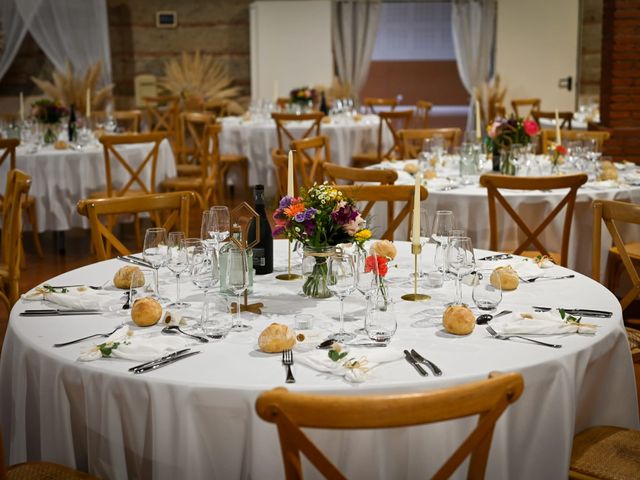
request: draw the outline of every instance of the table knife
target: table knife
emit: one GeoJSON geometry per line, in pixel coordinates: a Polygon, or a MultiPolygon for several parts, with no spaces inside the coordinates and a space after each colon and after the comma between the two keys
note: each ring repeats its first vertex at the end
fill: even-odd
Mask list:
{"type": "Polygon", "coordinates": [[[511,259],[513,255],[509,254],[506,254],[502,253],[504,254],[499,254],[483,257],[478,260],[484,261],[501,260],[511,259]]]}
{"type": "Polygon", "coordinates": [[[439,367],[429,360],[423,357],[417,352],[413,349],[412,349],[410,353],[413,358],[422,363],[423,363],[429,367],[433,374],[437,376],[441,376],[442,375],[442,371],[439,367]]]}
{"type": "Polygon", "coordinates": [[[166,360],[180,356],[190,351],[190,348],[184,348],[186,349],[179,350],[175,352],[171,353],[157,359],[129,368],[128,371],[132,371],[136,370],[153,365],[154,364],[162,362],[166,360]]]}
{"type": "Polygon", "coordinates": [[[20,316],[52,316],[61,315],[87,315],[102,314],[103,312],[99,310],[93,309],[43,309],[39,310],[35,309],[28,309],[20,313],[20,316]]]}
{"type": "Polygon", "coordinates": [[[118,256],[117,259],[127,263],[130,263],[139,266],[147,268],[153,268],[151,264],[143,260],[136,257],[128,256],[118,256]]]}
{"type": "Polygon", "coordinates": [[[179,356],[175,356],[159,362],[150,365],[135,369],[132,372],[136,374],[144,373],[150,371],[160,368],[175,362],[201,353],[201,351],[192,351],[179,356]]]}
{"type": "Polygon", "coordinates": [[[410,353],[408,350],[404,350],[405,358],[409,364],[410,364],[423,376],[428,376],[428,374],[410,353]]]}
{"type": "Polygon", "coordinates": [[[568,308],[560,308],[562,307],[554,308],[550,307],[532,306],[533,309],[538,311],[547,312],[556,309],[560,309],[564,310],[566,314],[573,315],[577,315],[598,318],[612,318],[612,312],[592,309],[568,308]]]}

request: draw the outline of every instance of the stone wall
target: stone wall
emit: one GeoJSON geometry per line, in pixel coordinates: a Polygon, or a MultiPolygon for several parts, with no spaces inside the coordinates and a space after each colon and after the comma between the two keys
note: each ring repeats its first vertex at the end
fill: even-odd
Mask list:
{"type": "Polygon", "coordinates": [[[581,33],[580,42],[581,50],[579,53],[579,62],[580,78],[578,88],[579,103],[586,103],[591,100],[598,100],[600,93],[601,59],[602,27],[602,16],[603,0],[582,0],[581,23],[580,29],[581,33]]]}

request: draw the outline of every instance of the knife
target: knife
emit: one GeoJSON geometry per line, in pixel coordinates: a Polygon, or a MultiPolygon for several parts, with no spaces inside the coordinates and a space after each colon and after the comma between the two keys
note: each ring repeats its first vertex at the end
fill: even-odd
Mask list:
{"type": "Polygon", "coordinates": [[[117,259],[127,263],[136,264],[134,265],[141,266],[147,268],[153,268],[153,266],[149,263],[143,260],[136,257],[130,256],[118,256],[117,259]]]}
{"type": "Polygon", "coordinates": [[[184,348],[186,349],[179,350],[175,352],[171,353],[157,359],[129,368],[128,371],[132,371],[136,370],[153,365],[154,364],[159,363],[166,360],[180,356],[191,350],[188,348],[184,348]]]}
{"type": "Polygon", "coordinates": [[[442,376],[442,370],[436,365],[432,362],[423,357],[417,352],[413,349],[410,351],[412,357],[418,361],[423,363],[427,365],[435,376],[442,376]]]}
{"type": "MultiPolygon", "coordinates": [[[[612,318],[612,312],[608,311],[597,310],[591,309],[572,309],[562,308],[567,314],[572,315],[578,315],[597,318],[612,318]]],[[[550,311],[554,309],[561,309],[559,308],[544,307],[538,306],[533,306],[532,309],[539,311],[546,312],[550,311]]]]}
{"type": "Polygon", "coordinates": [[[99,310],[93,309],[43,309],[39,310],[35,309],[28,309],[20,313],[20,316],[44,316],[67,315],[85,315],[102,314],[103,312],[99,310]]]}
{"type": "Polygon", "coordinates": [[[140,367],[142,368],[137,368],[132,371],[134,374],[138,374],[143,373],[157,369],[178,361],[192,356],[201,353],[201,351],[192,351],[179,356],[175,356],[159,362],[146,366],[140,367]]]}
{"type": "Polygon", "coordinates": [[[406,361],[416,368],[417,371],[423,376],[428,376],[428,373],[418,363],[414,357],[412,356],[408,350],[404,350],[405,357],[406,361]]]}
{"type": "Polygon", "coordinates": [[[513,255],[502,253],[504,254],[499,254],[483,257],[478,260],[485,261],[498,260],[502,260],[511,259],[513,255]]]}

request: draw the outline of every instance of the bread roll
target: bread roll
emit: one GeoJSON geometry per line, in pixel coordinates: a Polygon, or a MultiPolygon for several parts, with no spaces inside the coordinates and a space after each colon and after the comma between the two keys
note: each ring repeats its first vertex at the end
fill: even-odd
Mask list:
{"type": "Polygon", "coordinates": [[[447,332],[458,335],[466,335],[471,333],[475,327],[475,318],[470,309],[465,306],[457,306],[449,306],[445,311],[443,315],[443,326],[447,332]]]}
{"type": "Polygon", "coordinates": [[[412,175],[413,175],[418,172],[418,165],[414,163],[408,163],[404,165],[403,170],[408,173],[412,175]]]}
{"type": "Polygon", "coordinates": [[[146,297],[135,301],[131,310],[131,316],[133,321],[139,326],[143,327],[155,325],[160,319],[162,315],[162,307],[154,298],[146,297]]]}
{"type": "Polygon", "coordinates": [[[509,291],[517,289],[519,282],[519,278],[517,272],[509,265],[502,267],[498,267],[491,272],[490,281],[491,285],[495,288],[499,288],[504,291],[509,291]]]}
{"type": "Polygon", "coordinates": [[[69,146],[67,142],[63,140],[57,140],[54,144],[54,149],[59,150],[66,150],[69,146]]]}
{"type": "MultiPolygon", "coordinates": [[[[598,180],[602,181],[611,180],[618,180],[619,177],[617,168],[614,166],[604,167],[604,164],[603,168],[598,178],[598,180]]],[[[611,163],[609,162],[603,162],[603,164],[605,163],[611,163]]]]}
{"type": "Polygon", "coordinates": [[[259,348],[264,352],[271,353],[275,353],[290,349],[295,345],[296,339],[293,331],[286,325],[276,323],[272,323],[261,333],[258,340],[259,348]]]}
{"type": "Polygon", "coordinates": [[[129,289],[131,286],[131,280],[135,273],[139,272],[141,275],[135,275],[134,288],[143,287],[145,282],[144,275],[139,267],[135,266],[124,266],[118,270],[114,276],[113,281],[114,285],[118,288],[125,289],[129,289]]]}
{"type": "Polygon", "coordinates": [[[426,170],[423,175],[426,180],[432,180],[436,178],[437,176],[437,172],[434,170],[426,170]]]}

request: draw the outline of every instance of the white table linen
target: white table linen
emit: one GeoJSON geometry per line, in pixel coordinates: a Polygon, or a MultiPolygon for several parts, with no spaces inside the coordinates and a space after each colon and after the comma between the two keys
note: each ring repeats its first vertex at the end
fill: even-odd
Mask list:
{"type": "MultiPolygon", "coordinates": [[[[0,412],[7,458],[12,463],[43,458],[85,469],[104,478],[202,479],[207,478],[275,479],[284,477],[276,427],[257,418],[253,405],[260,392],[286,384],[280,355],[256,351],[258,333],[273,320],[289,324],[294,313],[312,313],[315,318],[314,330],[337,331],[338,299],[315,301],[299,296],[300,282],[279,282],[271,276],[257,278],[251,300],[265,303],[264,315],[246,320],[254,327],[250,332],[230,334],[226,339],[196,347],[203,353],[147,374],[133,375],[126,371],[135,362],[118,359],[100,359],[89,363],[75,361],[83,345],[52,349],[54,342],[115,328],[123,318],[113,316],[32,318],[18,316],[28,306],[21,300],[13,309],[0,364],[0,412]]],[[[605,288],[583,276],[555,282],[536,282],[505,293],[501,308],[524,312],[533,304],[613,310],[612,319],[592,319],[599,327],[595,335],[548,336],[564,346],[559,350],[521,342],[495,340],[480,326],[470,336],[452,336],[437,325],[414,329],[411,324],[453,297],[452,285],[428,291],[434,299],[423,303],[404,302],[398,297],[412,288],[405,282],[411,262],[408,243],[400,243],[397,268],[390,269],[388,284],[395,300],[399,328],[390,345],[397,349],[414,348],[441,367],[445,375],[421,377],[402,359],[377,366],[363,383],[350,383],[337,376],[324,374],[296,362],[292,369],[298,383],[286,386],[294,391],[351,394],[412,392],[461,384],[485,378],[492,371],[518,371],[525,377],[524,395],[497,421],[486,478],[497,479],[566,478],[573,434],[598,423],[639,428],[632,362],[617,300],[605,288]]],[[[345,432],[313,431],[310,435],[348,477],[358,479],[429,478],[477,422],[473,418],[408,429],[345,432]]],[[[52,279],[50,283],[98,282],[110,278],[122,264],[112,260],[81,268],[52,279]]],[[[347,330],[361,326],[364,301],[358,292],[346,299],[346,315],[358,320],[347,324],[347,330]]],[[[196,303],[202,296],[185,283],[185,300],[196,303]]],[[[276,255],[285,255],[286,241],[275,244],[276,255]]],[[[463,286],[463,298],[471,304],[470,289],[463,286]]],[[[144,333],[159,332],[160,327],[149,327],[144,333]]],[[[171,283],[166,282],[167,294],[174,292],[171,283]]],[[[464,478],[464,467],[453,478],[464,478]]],[[[567,271],[554,266],[554,274],[567,271]]],[[[434,255],[429,245],[425,255],[434,255]]],[[[491,261],[480,266],[491,269],[491,261]]]]}

